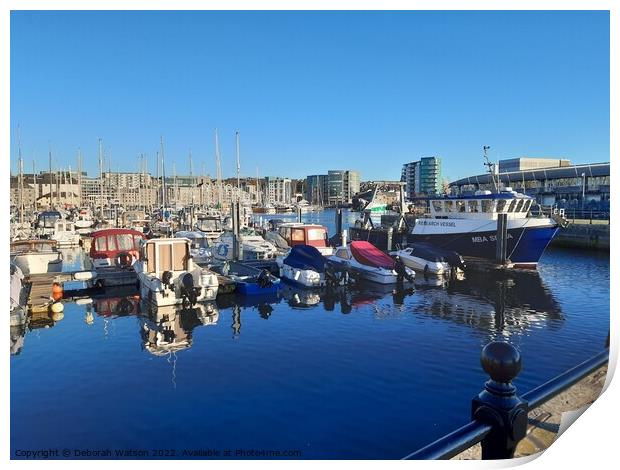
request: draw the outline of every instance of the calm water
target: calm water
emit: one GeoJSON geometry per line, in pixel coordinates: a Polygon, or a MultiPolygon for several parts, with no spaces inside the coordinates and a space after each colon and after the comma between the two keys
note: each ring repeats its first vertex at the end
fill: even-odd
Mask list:
{"type": "MultiPolygon", "coordinates": [[[[15,354],[11,356],[11,450],[51,448],[86,449],[167,449],[183,459],[183,450],[253,450],[298,451],[302,458],[400,458],[469,420],[470,399],[481,389],[486,378],[479,365],[480,349],[489,341],[503,337],[521,350],[525,367],[515,383],[522,393],[592,356],[603,348],[609,327],[609,257],[586,252],[551,249],[542,258],[538,273],[474,276],[447,284],[418,278],[414,291],[396,292],[374,287],[318,295],[286,287],[279,296],[259,299],[222,298],[200,310],[148,312],[132,291],[107,292],[105,297],[65,305],[64,318],[34,318],[21,341],[15,329],[15,354]]],[[[313,216],[333,228],[333,212],[313,216]]],[[[79,253],[69,255],[79,264],[79,253]]]]}

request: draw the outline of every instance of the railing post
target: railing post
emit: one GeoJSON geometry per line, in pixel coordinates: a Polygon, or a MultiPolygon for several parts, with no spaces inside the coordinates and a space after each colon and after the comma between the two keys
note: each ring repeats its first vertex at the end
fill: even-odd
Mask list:
{"type": "Polygon", "coordinates": [[[512,380],[521,372],[521,357],[519,351],[509,343],[503,342],[491,342],[484,347],[481,354],[481,365],[490,378],[485,385],[485,389],[472,400],[472,418],[479,421],[492,426],[492,430],[482,442],[482,459],[507,459],[513,457],[518,442],[525,437],[527,428],[527,416],[528,404],[517,396],[512,380]]]}

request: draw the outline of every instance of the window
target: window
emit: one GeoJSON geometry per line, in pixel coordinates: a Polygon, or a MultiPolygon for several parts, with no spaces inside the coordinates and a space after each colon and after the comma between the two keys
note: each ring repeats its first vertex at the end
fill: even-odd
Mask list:
{"type": "Polygon", "coordinates": [[[434,200],[432,201],[433,207],[435,212],[442,212],[442,206],[441,201],[434,200]]]}
{"type": "Polygon", "coordinates": [[[327,238],[327,234],[325,230],[323,229],[308,229],[308,240],[311,241],[325,240],[327,238]]]}
{"type": "Polygon", "coordinates": [[[530,200],[526,200],[523,206],[522,212],[527,213],[530,207],[531,203],[531,201],[530,200]]]}
{"type": "Polygon", "coordinates": [[[507,212],[509,213],[513,212],[516,202],[516,200],[514,199],[512,199],[508,208],[507,212]]]}
{"type": "Polygon", "coordinates": [[[501,199],[497,201],[497,211],[498,213],[502,213],[503,212],[506,205],[506,201],[505,199],[501,199]]]}
{"type": "Polygon", "coordinates": [[[523,199],[519,199],[519,200],[516,206],[515,211],[516,212],[520,212],[523,205],[524,201],[523,199]]]}
{"type": "Polygon", "coordinates": [[[134,243],[133,238],[131,234],[121,234],[116,237],[117,247],[118,245],[118,250],[133,250],[134,248],[134,243]]]}
{"type": "Polygon", "coordinates": [[[481,201],[482,205],[482,211],[488,213],[488,212],[492,212],[493,210],[494,201],[489,199],[485,199],[481,201]]]}
{"type": "Polygon", "coordinates": [[[469,212],[474,213],[480,212],[479,211],[478,200],[469,200],[468,203],[469,208],[469,212]]]}
{"type": "Polygon", "coordinates": [[[101,236],[102,237],[97,237],[95,240],[95,247],[96,251],[106,251],[106,242],[105,237],[101,236]]]}
{"type": "Polygon", "coordinates": [[[291,235],[291,241],[298,242],[303,242],[304,240],[304,230],[303,228],[301,229],[293,229],[291,235]]]}
{"type": "Polygon", "coordinates": [[[115,236],[110,235],[107,238],[108,251],[115,251],[117,250],[116,245],[115,236]]]}
{"type": "Polygon", "coordinates": [[[444,201],[444,208],[445,212],[453,212],[454,210],[454,205],[453,201],[444,201]]]}
{"type": "Polygon", "coordinates": [[[460,201],[456,201],[456,204],[457,212],[462,213],[466,211],[466,206],[465,201],[459,200],[460,201]]]}

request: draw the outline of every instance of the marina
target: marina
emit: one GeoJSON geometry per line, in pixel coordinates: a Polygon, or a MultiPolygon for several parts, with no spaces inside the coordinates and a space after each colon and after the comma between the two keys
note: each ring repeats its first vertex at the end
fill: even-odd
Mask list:
{"type": "MultiPolygon", "coordinates": [[[[274,446],[300,450],[304,458],[400,458],[466,420],[469,410],[464,396],[472,395],[483,378],[475,359],[481,347],[492,339],[509,340],[529,359],[527,369],[516,379],[519,390],[526,390],[587,358],[609,329],[608,305],[609,255],[548,248],[536,270],[466,270],[463,277],[427,276],[419,271],[409,286],[384,285],[371,282],[309,290],[290,283],[260,295],[224,290],[213,299],[190,306],[153,307],[134,286],[111,287],[74,295],[65,292],[62,314],[34,308],[25,323],[11,327],[12,445],[55,445],[71,441],[77,448],[162,446],[176,451],[182,459],[183,449],[201,447],[207,434],[213,448],[274,446]],[[443,413],[418,414],[415,403],[428,402],[443,413]],[[43,431],[62,416],[67,425],[52,435],[43,431]],[[443,376],[450,369],[453,386],[448,390],[441,386],[443,376]],[[574,301],[587,295],[591,306],[585,311],[574,301]],[[380,441],[373,437],[377,429],[394,437],[380,441]],[[171,435],[164,430],[176,425],[185,431],[171,435]],[[159,391],[155,397],[144,393],[153,386],[159,391]],[[290,432],[290,416],[295,416],[295,433],[290,432]],[[241,412],[245,420],[227,424],[241,412]],[[247,373],[237,374],[240,363],[247,373]],[[97,397],[117,397],[111,402],[97,397]],[[441,335],[441,349],[434,341],[441,335]],[[70,396],[61,390],[72,387],[70,396]],[[269,432],[253,432],[258,427],[269,432]]],[[[51,295],[51,283],[83,269],[88,257],[82,248],[61,249],[65,274],[48,273],[32,279],[38,296],[51,295]]],[[[303,214],[303,223],[325,226],[330,235],[339,223],[336,209],[303,214]]],[[[343,228],[354,225],[360,214],[342,209],[343,228]]],[[[294,214],[279,216],[297,221],[294,214]]]]}

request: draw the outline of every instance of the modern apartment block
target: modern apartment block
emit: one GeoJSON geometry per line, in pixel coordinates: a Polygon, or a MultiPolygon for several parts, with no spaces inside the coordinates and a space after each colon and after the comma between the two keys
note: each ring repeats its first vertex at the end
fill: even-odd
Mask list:
{"type": "Polygon", "coordinates": [[[292,199],[292,192],[291,179],[289,178],[267,176],[265,180],[267,203],[272,204],[290,204],[292,199]]]}
{"type": "Polygon", "coordinates": [[[406,183],[405,190],[407,199],[412,199],[418,196],[437,194],[441,194],[443,190],[442,185],[441,157],[423,157],[419,160],[403,164],[401,176],[401,181],[406,183]]]}
{"type": "Polygon", "coordinates": [[[353,200],[353,196],[360,191],[360,176],[359,172],[352,170],[329,170],[327,174],[319,175],[309,175],[306,179],[306,199],[313,204],[330,205],[351,204],[353,200]]]}

